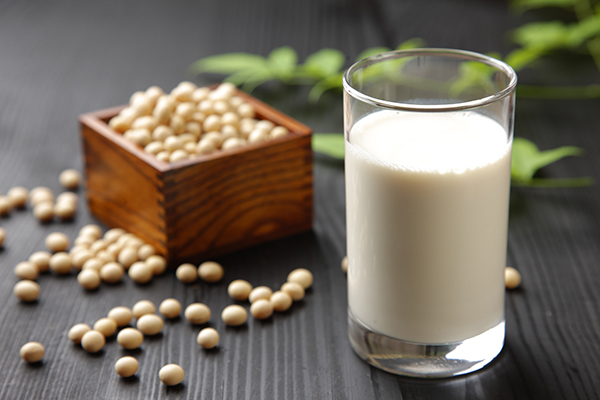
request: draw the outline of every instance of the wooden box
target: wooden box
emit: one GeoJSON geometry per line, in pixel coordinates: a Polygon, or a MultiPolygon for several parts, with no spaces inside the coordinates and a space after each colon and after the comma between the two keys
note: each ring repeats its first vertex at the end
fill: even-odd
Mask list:
{"type": "Polygon", "coordinates": [[[237,94],[253,105],[258,119],[266,119],[289,129],[290,134],[281,138],[232,150],[222,151],[174,163],[162,162],[111,129],[106,123],[125,106],[106,109],[81,115],[79,119],[85,156],[87,195],[91,212],[108,227],[119,227],[136,234],[151,244],[174,265],[183,262],[198,262],[229,252],[311,229],[313,213],[313,191],[311,133],[309,128],[243,92],[237,94]]]}

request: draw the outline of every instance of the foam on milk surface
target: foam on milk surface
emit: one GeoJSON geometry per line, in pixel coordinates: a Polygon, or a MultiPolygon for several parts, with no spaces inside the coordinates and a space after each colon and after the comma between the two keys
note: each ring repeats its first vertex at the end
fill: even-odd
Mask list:
{"type": "Polygon", "coordinates": [[[392,111],[378,111],[357,122],[350,133],[350,143],[346,143],[346,183],[349,269],[348,274],[349,306],[355,317],[377,332],[396,338],[417,343],[449,343],[475,336],[500,323],[504,317],[504,277],[510,177],[510,147],[505,130],[490,118],[474,113],[431,114],[399,113],[392,111]]]}
{"type": "Polygon", "coordinates": [[[443,173],[458,172],[483,166],[495,161],[504,155],[508,149],[506,133],[502,127],[489,118],[473,112],[462,113],[432,114],[424,118],[423,113],[415,113],[387,111],[381,111],[372,114],[357,123],[352,130],[351,142],[365,151],[379,161],[387,163],[391,166],[411,170],[443,173]],[[379,144],[386,143],[385,147],[379,144]],[[487,131],[483,135],[482,130],[487,131]]]}

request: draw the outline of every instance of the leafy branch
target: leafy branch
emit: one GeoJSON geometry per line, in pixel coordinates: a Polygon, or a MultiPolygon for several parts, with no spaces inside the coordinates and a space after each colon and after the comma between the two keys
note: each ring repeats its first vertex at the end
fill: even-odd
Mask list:
{"type": "MultiPolygon", "coordinates": [[[[576,18],[576,22],[567,23],[559,20],[528,23],[514,30],[512,34],[513,39],[520,47],[507,55],[505,61],[511,65],[517,71],[534,65],[539,60],[558,51],[587,52],[593,59],[597,69],[600,73],[600,4],[593,6],[590,0],[513,0],[513,8],[520,12],[547,7],[559,7],[573,14],[576,18]]],[[[596,84],[578,86],[542,86],[520,85],[516,94],[522,97],[545,98],[600,98],[600,86],[596,84]]]]}
{"type": "MultiPolygon", "coordinates": [[[[329,90],[342,88],[342,78],[347,57],[339,50],[327,48],[318,51],[308,56],[303,64],[299,64],[296,51],[288,45],[272,50],[267,57],[248,53],[227,53],[206,57],[195,62],[189,67],[191,74],[212,73],[229,75],[224,81],[240,86],[244,91],[251,92],[258,86],[269,81],[279,81],[288,85],[313,85],[309,95],[309,101],[314,102],[318,101],[322,94],[329,90]]],[[[392,50],[385,47],[376,47],[365,50],[357,56],[357,61],[369,56],[392,50]]],[[[411,39],[399,45],[396,49],[408,49],[422,47],[425,43],[420,39],[411,39]]]]}

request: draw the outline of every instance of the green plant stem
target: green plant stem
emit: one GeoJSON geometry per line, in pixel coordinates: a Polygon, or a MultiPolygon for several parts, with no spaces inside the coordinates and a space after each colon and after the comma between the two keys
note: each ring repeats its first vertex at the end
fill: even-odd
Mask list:
{"type": "Polygon", "coordinates": [[[594,179],[590,177],[583,177],[581,178],[534,178],[524,182],[517,180],[512,180],[511,185],[521,187],[548,188],[558,188],[581,187],[585,187],[590,186],[594,183],[594,179]]]}
{"type": "MultiPolygon", "coordinates": [[[[576,15],[579,21],[581,22],[589,18],[594,16],[593,8],[588,0],[576,0],[574,6],[576,15]]],[[[594,61],[599,72],[600,72],[600,39],[597,35],[594,39],[587,41],[586,45],[594,61]]]]}
{"type": "Polygon", "coordinates": [[[524,85],[519,85],[517,88],[517,95],[522,98],[554,99],[581,99],[600,98],[600,84],[591,84],[593,85],[579,86],[546,86],[524,85]]]}

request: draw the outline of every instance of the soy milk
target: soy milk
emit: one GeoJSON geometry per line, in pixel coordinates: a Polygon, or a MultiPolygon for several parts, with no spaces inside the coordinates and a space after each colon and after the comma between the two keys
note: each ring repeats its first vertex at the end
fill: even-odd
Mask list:
{"type": "Polygon", "coordinates": [[[456,342],[475,336],[499,324],[504,318],[504,280],[510,175],[510,146],[505,129],[493,120],[475,112],[426,114],[378,110],[357,122],[349,133],[350,143],[346,143],[346,187],[349,272],[348,277],[349,307],[354,316],[373,331],[409,342],[433,344],[456,342]]]}

